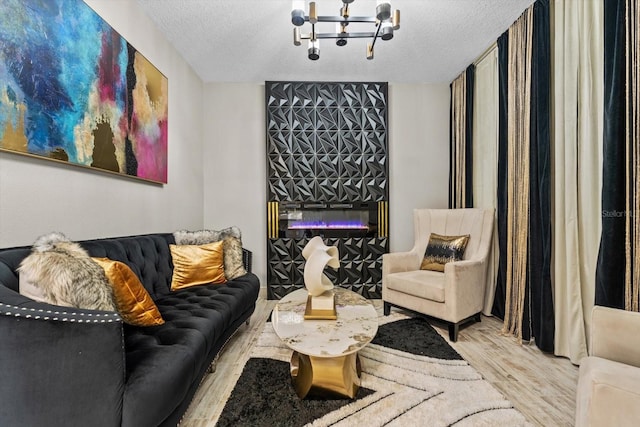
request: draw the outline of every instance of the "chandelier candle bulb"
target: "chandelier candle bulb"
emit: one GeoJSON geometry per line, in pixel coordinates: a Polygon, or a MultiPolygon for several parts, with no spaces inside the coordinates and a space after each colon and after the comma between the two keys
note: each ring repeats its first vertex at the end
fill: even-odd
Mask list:
{"type": "MultiPolygon", "coordinates": [[[[336,33],[340,35],[344,35],[346,32],[345,24],[343,23],[336,23],[336,33]]],[[[338,38],[336,41],[336,45],[341,46],[343,46],[347,44],[347,39],[345,38],[338,38]]]]}
{"type": "Polygon", "coordinates": [[[309,21],[311,24],[315,24],[318,22],[318,18],[316,8],[316,3],[314,2],[310,2],[309,5],[309,21]]]}
{"type": "Polygon", "coordinates": [[[296,27],[293,30],[294,45],[296,46],[300,46],[301,44],[301,37],[300,28],[296,27]]]}
{"type": "Polygon", "coordinates": [[[393,11],[393,15],[392,19],[393,29],[395,30],[399,30],[400,28],[400,11],[396,9],[396,10],[393,11]]]}

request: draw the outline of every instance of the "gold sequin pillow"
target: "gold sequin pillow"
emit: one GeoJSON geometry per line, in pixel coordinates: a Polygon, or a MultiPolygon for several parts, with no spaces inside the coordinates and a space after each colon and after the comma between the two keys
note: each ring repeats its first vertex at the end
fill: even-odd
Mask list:
{"type": "Polygon", "coordinates": [[[445,263],[462,260],[470,235],[454,236],[445,236],[434,233],[431,233],[427,247],[420,268],[423,270],[430,270],[443,272],[445,263]]]}

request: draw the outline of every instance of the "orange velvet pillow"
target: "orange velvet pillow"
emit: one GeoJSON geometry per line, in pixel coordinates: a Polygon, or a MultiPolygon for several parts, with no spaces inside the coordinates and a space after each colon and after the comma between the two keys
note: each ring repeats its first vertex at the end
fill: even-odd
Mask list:
{"type": "Polygon", "coordinates": [[[161,315],[156,305],[147,291],[141,283],[136,274],[124,263],[106,258],[91,258],[103,268],[110,283],[112,284],[118,310],[124,321],[129,324],[137,326],[155,326],[164,324],[164,320],[161,315]]]}
{"type": "Polygon", "coordinates": [[[201,245],[170,245],[170,249],[174,266],[171,286],[171,290],[173,291],[197,285],[215,283],[213,284],[225,283],[227,280],[224,273],[223,248],[223,242],[219,241],[213,243],[201,245]]]}

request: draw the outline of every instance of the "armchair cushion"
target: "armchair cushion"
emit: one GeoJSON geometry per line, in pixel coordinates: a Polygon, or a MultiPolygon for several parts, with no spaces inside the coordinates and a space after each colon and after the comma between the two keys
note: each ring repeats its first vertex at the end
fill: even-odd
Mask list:
{"type": "Polygon", "coordinates": [[[427,299],[438,302],[445,302],[445,278],[444,274],[436,271],[424,270],[415,270],[390,274],[387,278],[387,288],[423,299],[427,299]]]}
{"type": "Polygon", "coordinates": [[[444,271],[444,265],[449,262],[460,261],[463,257],[470,235],[454,236],[445,236],[434,233],[431,233],[427,247],[425,251],[424,258],[420,267],[423,270],[444,271]]]}

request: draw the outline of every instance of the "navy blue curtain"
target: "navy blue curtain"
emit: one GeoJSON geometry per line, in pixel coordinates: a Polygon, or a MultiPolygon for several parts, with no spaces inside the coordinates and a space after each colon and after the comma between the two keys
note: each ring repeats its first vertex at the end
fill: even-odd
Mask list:
{"type": "MultiPolygon", "coordinates": [[[[550,270],[551,253],[550,166],[550,15],[549,0],[538,0],[533,6],[533,29],[531,83],[531,96],[529,202],[529,222],[527,256],[527,289],[524,306],[522,330],[522,340],[534,339],[537,346],[545,352],[554,352],[555,323],[550,270]]],[[[499,83],[499,128],[497,210],[498,218],[498,235],[500,256],[494,304],[492,314],[504,319],[505,313],[507,256],[507,208],[508,152],[509,148],[508,131],[508,31],[498,39],[499,83]]]]}
{"type": "Polygon", "coordinates": [[[497,183],[497,227],[499,250],[499,262],[492,314],[501,319],[505,318],[507,251],[507,198],[508,162],[507,157],[508,151],[508,113],[507,109],[508,103],[508,51],[509,47],[508,30],[497,39],[498,55],[498,70],[499,86],[498,103],[499,115],[498,138],[498,160],[497,183]]]}
{"type": "Polygon", "coordinates": [[[626,216],[625,161],[625,88],[626,84],[625,61],[625,0],[606,0],[604,4],[604,126],[603,153],[602,212],[602,228],[596,273],[595,305],[625,309],[625,222],[626,216]]]}
{"type": "Polygon", "coordinates": [[[551,259],[550,190],[550,74],[550,15],[549,0],[537,0],[533,7],[533,44],[531,78],[531,119],[530,142],[530,182],[528,262],[527,285],[529,289],[527,296],[531,301],[525,301],[525,308],[531,309],[529,326],[523,324],[523,339],[535,338],[536,345],[545,352],[553,352],[554,348],[555,321],[553,304],[550,263],[551,259]]]}
{"type": "Polygon", "coordinates": [[[475,72],[475,65],[471,64],[466,68],[466,98],[465,143],[465,208],[473,207],[473,151],[472,147],[473,143],[473,139],[472,135],[473,131],[473,111],[474,94],[475,72]]]}

